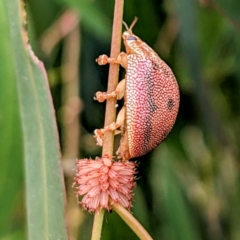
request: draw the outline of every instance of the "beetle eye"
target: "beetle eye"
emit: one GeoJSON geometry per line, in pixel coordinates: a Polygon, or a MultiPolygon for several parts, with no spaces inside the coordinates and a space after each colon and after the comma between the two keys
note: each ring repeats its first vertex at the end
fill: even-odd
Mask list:
{"type": "Polygon", "coordinates": [[[133,36],[130,36],[126,39],[129,40],[137,40],[137,38],[133,36]]]}

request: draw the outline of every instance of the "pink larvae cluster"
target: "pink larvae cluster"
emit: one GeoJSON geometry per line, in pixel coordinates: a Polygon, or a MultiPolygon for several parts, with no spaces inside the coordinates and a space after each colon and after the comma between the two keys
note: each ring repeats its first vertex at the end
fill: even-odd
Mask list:
{"type": "Polygon", "coordinates": [[[135,172],[136,163],[132,162],[115,162],[107,155],[103,157],[94,159],[96,160],[88,159],[81,159],[77,161],[76,165],[77,165],[75,181],[74,183],[77,187],[77,196],[84,196],[80,202],[83,208],[91,212],[97,212],[104,208],[111,211],[111,205],[115,202],[117,202],[124,206],[125,208],[130,209],[132,200],[132,191],[135,184],[135,172]]]}

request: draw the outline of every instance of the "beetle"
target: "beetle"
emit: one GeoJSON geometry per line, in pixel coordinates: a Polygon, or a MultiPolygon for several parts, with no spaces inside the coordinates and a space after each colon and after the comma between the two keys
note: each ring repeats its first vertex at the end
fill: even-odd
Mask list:
{"type": "Polygon", "coordinates": [[[137,21],[136,17],[129,28],[125,22],[122,22],[126,28],[122,35],[123,41],[127,52],[121,52],[116,59],[101,54],[96,60],[99,65],[102,65],[115,63],[119,64],[126,69],[125,79],[121,80],[118,84],[116,90],[110,93],[104,92],[97,92],[94,99],[100,102],[102,102],[110,98],[115,98],[120,99],[124,97],[124,106],[120,111],[115,122],[101,129],[96,129],[94,132],[98,145],[102,145],[102,137],[106,131],[111,130],[118,134],[117,129],[121,128],[121,138],[119,147],[117,151],[117,157],[126,160],[135,157],[141,156],[152,150],[164,140],[171,130],[175,122],[178,113],[180,98],[178,85],[175,77],[169,66],[159,57],[155,51],[137,36],[132,33],[132,29],[137,21]]]}

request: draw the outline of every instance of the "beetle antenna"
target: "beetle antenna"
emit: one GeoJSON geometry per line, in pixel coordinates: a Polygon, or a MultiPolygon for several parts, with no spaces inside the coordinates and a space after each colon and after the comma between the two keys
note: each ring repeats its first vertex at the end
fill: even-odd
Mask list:
{"type": "Polygon", "coordinates": [[[134,19],[129,28],[129,31],[130,29],[132,33],[132,29],[138,20],[138,19],[135,15],[134,19]]]}
{"type": "Polygon", "coordinates": [[[128,26],[123,20],[123,24],[128,32],[131,34],[132,34],[132,29],[138,20],[138,19],[136,16],[130,26],[129,28],[128,26]]]}
{"type": "Polygon", "coordinates": [[[129,28],[127,24],[123,21],[123,25],[124,25],[127,31],[129,31],[129,28]]]}

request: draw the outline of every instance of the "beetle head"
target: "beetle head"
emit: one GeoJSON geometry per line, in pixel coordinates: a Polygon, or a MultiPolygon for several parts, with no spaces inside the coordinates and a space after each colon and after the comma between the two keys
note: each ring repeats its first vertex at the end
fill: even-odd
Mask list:
{"type": "Polygon", "coordinates": [[[132,33],[132,29],[138,20],[136,16],[129,28],[125,22],[123,22],[123,23],[126,29],[126,31],[124,31],[122,35],[125,47],[126,47],[126,53],[129,54],[136,54],[150,57],[159,58],[159,57],[151,47],[150,47],[137,36],[132,33]]]}
{"type": "Polygon", "coordinates": [[[123,32],[122,37],[124,41],[124,46],[125,44],[127,54],[137,53],[135,51],[138,47],[139,49],[139,45],[142,41],[141,39],[132,33],[132,29],[136,23],[138,19],[139,18],[135,17],[130,27],[123,21],[123,23],[126,29],[127,30],[123,32]]]}

